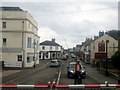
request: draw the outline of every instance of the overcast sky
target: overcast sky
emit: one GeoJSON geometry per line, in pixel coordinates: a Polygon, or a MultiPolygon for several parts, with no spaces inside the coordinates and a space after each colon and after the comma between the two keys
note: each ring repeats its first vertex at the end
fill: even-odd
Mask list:
{"type": "Polygon", "coordinates": [[[10,0],[2,0],[2,6],[16,6],[21,8],[24,10],[29,12],[37,22],[38,24],[39,31],[38,35],[40,36],[40,42],[47,40],[52,40],[50,39],[55,38],[57,43],[58,43],[64,47],[66,49],[68,44],[69,49],[70,48],[74,47],[77,44],[81,44],[81,42],[85,41],[85,38],[95,37],[93,36],[98,34],[99,31],[103,31],[115,29],[117,30],[118,28],[118,1],[120,0],[14,0],[14,2],[13,2],[10,0]]]}

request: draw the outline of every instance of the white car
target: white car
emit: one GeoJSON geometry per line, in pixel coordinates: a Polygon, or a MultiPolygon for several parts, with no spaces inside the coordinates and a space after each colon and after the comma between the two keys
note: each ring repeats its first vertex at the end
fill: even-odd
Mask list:
{"type": "Polygon", "coordinates": [[[61,66],[61,64],[60,60],[54,59],[52,61],[51,59],[50,66],[51,67],[57,67],[61,66]]]}

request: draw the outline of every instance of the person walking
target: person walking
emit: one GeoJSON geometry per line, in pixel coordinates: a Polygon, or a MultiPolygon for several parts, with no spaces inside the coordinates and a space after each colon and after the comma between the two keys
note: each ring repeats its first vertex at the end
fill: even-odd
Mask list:
{"type": "Polygon", "coordinates": [[[76,85],[78,82],[79,77],[81,77],[80,74],[81,67],[80,62],[81,61],[77,60],[75,66],[75,75],[74,84],[76,85]]]}

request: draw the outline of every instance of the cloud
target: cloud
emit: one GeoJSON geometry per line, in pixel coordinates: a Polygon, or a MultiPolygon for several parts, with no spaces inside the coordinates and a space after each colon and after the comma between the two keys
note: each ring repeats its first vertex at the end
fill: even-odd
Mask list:
{"type": "Polygon", "coordinates": [[[120,0],[13,0],[15,1],[7,0],[0,0],[3,2],[118,2],[120,0]]]}
{"type": "Polygon", "coordinates": [[[100,31],[104,31],[113,29],[117,29],[117,16],[118,13],[117,8],[117,0],[105,0],[100,2],[95,0],[89,0],[92,2],[87,2],[88,0],[83,1],[79,0],[69,0],[71,1],[65,0],[66,1],[61,0],[57,1],[51,0],[48,2],[48,0],[41,0],[37,2],[31,1],[33,2],[3,2],[3,5],[8,6],[18,6],[25,10],[27,10],[33,17],[38,22],[39,28],[39,34],[41,41],[51,39],[54,37],[56,38],[56,41],[63,45],[63,46],[67,48],[67,47],[64,40],[65,38],[68,46],[68,47],[72,47],[79,43],[83,42],[84,41],[86,37],[94,37],[94,35],[98,35],[99,30],[100,31]]]}
{"type": "Polygon", "coordinates": [[[58,36],[56,32],[50,28],[48,27],[40,27],[38,33],[39,37],[40,35],[40,40],[42,41],[47,39],[48,40],[54,38],[58,36]]]}

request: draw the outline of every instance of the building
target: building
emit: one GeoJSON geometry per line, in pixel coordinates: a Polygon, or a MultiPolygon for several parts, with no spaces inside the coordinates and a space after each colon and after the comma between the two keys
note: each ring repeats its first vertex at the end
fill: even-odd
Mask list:
{"type": "Polygon", "coordinates": [[[91,38],[86,38],[86,40],[83,44],[82,42],[82,46],[80,50],[81,52],[81,57],[85,63],[90,63],[90,43],[94,40],[91,38]]]}
{"type": "Polygon", "coordinates": [[[107,55],[108,58],[111,58],[112,54],[113,56],[114,54],[118,49],[118,41],[112,37],[107,34],[104,35],[96,39],[92,42],[91,41],[90,48],[90,61],[91,65],[93,63],[99,62],[101,60],[105,60],[107,55]]]}
{"type": "Polygon", "coordinates": [[[2,61],[4,62],[4,66],[7,67],[31,67],[37,64],[39,64],[39,39],[40,37],[38,35],[38,25],[34,18],[30,15],[28,11],[25,11],[18,7],[0,7],[0,12],[2,12],[2,19],[1,17],[2,23],[2,31],[1,29],[0,33],[2,33],[2,61]]]}
{"type": "Polygon", "coordinates": [[[46,59],[55,59],[59,58],[57,59],[61,58],[62,53],[62,49],[61,45],[60,45],[54,41],[56,40],[54,39],[50,40],[52,41],[47,41],[49,40],[41,42],[40,45],[40,51],[39,56],[40,54],[39,58],[43,60],[46,59]]]}

